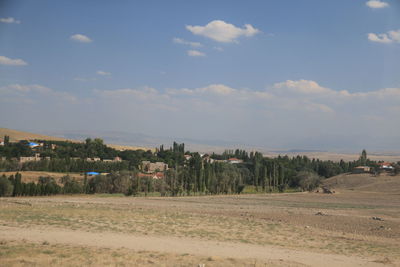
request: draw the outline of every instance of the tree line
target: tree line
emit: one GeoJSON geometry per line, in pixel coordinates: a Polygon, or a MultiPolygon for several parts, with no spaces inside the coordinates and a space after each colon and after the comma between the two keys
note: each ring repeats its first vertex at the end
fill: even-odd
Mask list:
{"type": "Polygon", "coordinates": [[[50,177],[41,177],[37,183],[21,183],[21,174],[10,177],[1,177],[0,185],[3,195],[19,196],[24,195],[41,195],[81,193],[122,193],[126,195],[146,194],[156,192],[162,195],[176,196],[181,195],[220,194],[240,194],[247,187],[256,192],[283,192],[288,189],[311,190],[319,185],[322,179],[349,172],[356,166],[367,165],[378,168],[377,162],[369,161],[365,149],[358,160],[347,162],[343,161],[337,162],[309,158],[305,156],[279,156],[275,158],[269,158],[258,152],[248,152],[244,150],[226,150],[221,154],[201,155],[196,152],[185,151],[185,145],[174,142],[170,148],[159,147],[155,151],[133,150],[118,151],[105,145],[101,139],[92,139],[88,138],[82,143],[76,143],[60,141],[43,141],[43,146],[32,149],[27,142],[8,143],[0,148],[0,156],[7,158],[0,161],[0,171],[45,171],[65,173],[72,172],[84,173],[84,179],[77,181],[66,175],[60,181],[56,181],[50,177]],[[153,179],[152,177],[140,175],[140,165],[143,160],[154,162],[158,161],[167,163],[170,169],[164,172],[164,179],[153,179]],[[12,159],[17,155],[29,156],[36,152],[49,159],[20,163],[12,159]],[[122,157],[122,162],[87,161],[86,158],[98,157],[104,159],[115,157],[122,157]],[[109,174],[92,177],[85,176],[88,171],[94,171],[109,174]],[[242,159],[242,163],[232,164],[224,161],[230,158],[242,159]],[[190,159],[186,160],[184,155],[190,155],[190,159]]]}

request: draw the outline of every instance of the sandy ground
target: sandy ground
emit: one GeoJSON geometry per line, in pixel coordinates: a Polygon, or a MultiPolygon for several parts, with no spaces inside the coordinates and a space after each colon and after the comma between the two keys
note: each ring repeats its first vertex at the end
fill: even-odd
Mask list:
{"type": "Polygon", "coordinates": [[[194,239],[130,235],[113,233],[103,233],[99,234],[79,231],[53,230],[24,229],[9,227],[0,227],[0,235],[3,240],[23,240],[33,242],[47,242],[51,244],[58,244],[58,243],[71,245],[113,248],[126,248],[136,250],[141,250],[171,253],[186,253],[195,255],[223,257],[229,257],[249,259],[255,259],[263,261],[275,260],[298,263],[310,266],[379,266],[383,264],[375,262],[371,262],[366,259],[362,258],[339,255],[315,253],[297,250],[292,250],[270,246],[261,246],[246,244],[222,242],[202,241],[194,239]]]}
{"type": "Polygon", "coordinates": [[[143,198],[88,195],[41,197],[0,198],[0,258],[4,266],[60,265],[65,266],[87,265],[94,266],[108,265],[165,266],[196,266],[200,264],[211,266],[400,266],[400,177],[383,176],[377,177],[362,175],[342,175],[325,181],[336,190],[336,194],[306,193],[179,197],[151,197],[143,198]]]}

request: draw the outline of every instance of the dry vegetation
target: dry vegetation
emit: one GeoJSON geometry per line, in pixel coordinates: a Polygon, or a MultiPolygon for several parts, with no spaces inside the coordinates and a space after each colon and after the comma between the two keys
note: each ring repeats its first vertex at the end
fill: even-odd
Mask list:
{"type": "MultiPolygon", "coordinates": [[[[28,132],[19,131],[11,129],[5,128],[0,128],[0,137],[2,140],[5,135],[6,135],[10,137],[10,141],[15,142],[15,141],[26,140],[42,140],[63,141],[77,142],[81,142],[83,141],[73,140],[58,137],[42,135],[28,132]]],[[[150,150],[154,151],[156,149],[152,148],[143,147],[135,146],[121,145],[111,144],[107,144],[108,146],[117,150],[136,150],[140,149],[145,150],[150,150]]]]}
{"type": "MultiPolygon", "coordinates": [[[[190,255],[186,253],[177,254],[175,253],[164,253],[138,250],[133,252],[131,249],[121,248],[116,249],[103,247],[72,246],[63,244],[51,244],[47,242],[28,243],[19,241],[2,241],[0,244],[0,257],[2,260],[2,266],[47,266],[51,265],[72,266],[168,266],[196,266],[200,264],[205,264],[205,266],[266,266],[287,266],[287,264],[279,260],[272,260],[266,261],[247,259],[240,259],[217,257],[190,255]]],[[[290,263],[291,266],[301,266],[294,263],[290,263]]]]}
{"type": "Polygon", "coordinates": [[[6,135],[10,137],[10,141],[29,140],[45,140],[64,141],[70,141],[77,142],[73,140],[68,140],[64,138],[54,137],[43,135],[26,132],[5,128],[0,128],[0,137],[1,139],[6,135]]]}
{"type": "Polygon", "coordinates": [[[400,264],[400,193],[400,177],[380,176],[372,179],[371,186],[359,190],[358,180],[371,178],[364,175],[350,175],[328,179],[327,183],[335,184],[337,193],[332,195],[313,193],[229,196],[160,198],[113,197],[109,195],[91,196],[69,196],[18,198],[4,198],[0,200],[0,257],[7,266],[54,264],[75,265],[80,262],[90,265],[142,265],[191,266],[203,263],[207,266],[252,265],[256,262],[260,265],[338,265],[363,265],[400,264]],[[387,183],[398,188],[388,192],[382,191],[387,183]]]}

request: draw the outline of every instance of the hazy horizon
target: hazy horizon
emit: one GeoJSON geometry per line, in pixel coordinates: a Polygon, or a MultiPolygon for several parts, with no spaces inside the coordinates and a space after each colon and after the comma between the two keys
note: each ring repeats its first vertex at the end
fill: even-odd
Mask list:
{"type": "Polygon", "coordinates": [[[112,132],[153,137],[170,140],[190,140],[207,145],[223,146],[227,144],[270,149],[296,149],[358,152],[362,149],[377,151],[399,151],[400,113],[400,3],[396,1],[260,1],[239,2],[221,1],[181,2],[141,1],[114,3],[103,1],[92,2],[43,0],[32,2],[15,0],[1,2],[0,13],[0,127],[43,133],[112,132]]]}

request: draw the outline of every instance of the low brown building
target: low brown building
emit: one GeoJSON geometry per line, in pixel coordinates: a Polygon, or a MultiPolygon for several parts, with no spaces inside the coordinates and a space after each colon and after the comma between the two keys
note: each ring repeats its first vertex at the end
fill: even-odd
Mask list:
{"type": "Polygon", "coordinates": [[[148,173],[152,173],[158,171],[164,171],[168,170],[168,164],[161,162],[152,163],[149,161],[142,161],[141,170],[144,172],[148,173]]]}
{"type": "Polygon", "coordinates": [[[371,167],[367,166],[357,166],[359,167],[355,167],[352,171],[352,173],[356,174],[361,173],[370,173],[371,171],[371,167]]]}

